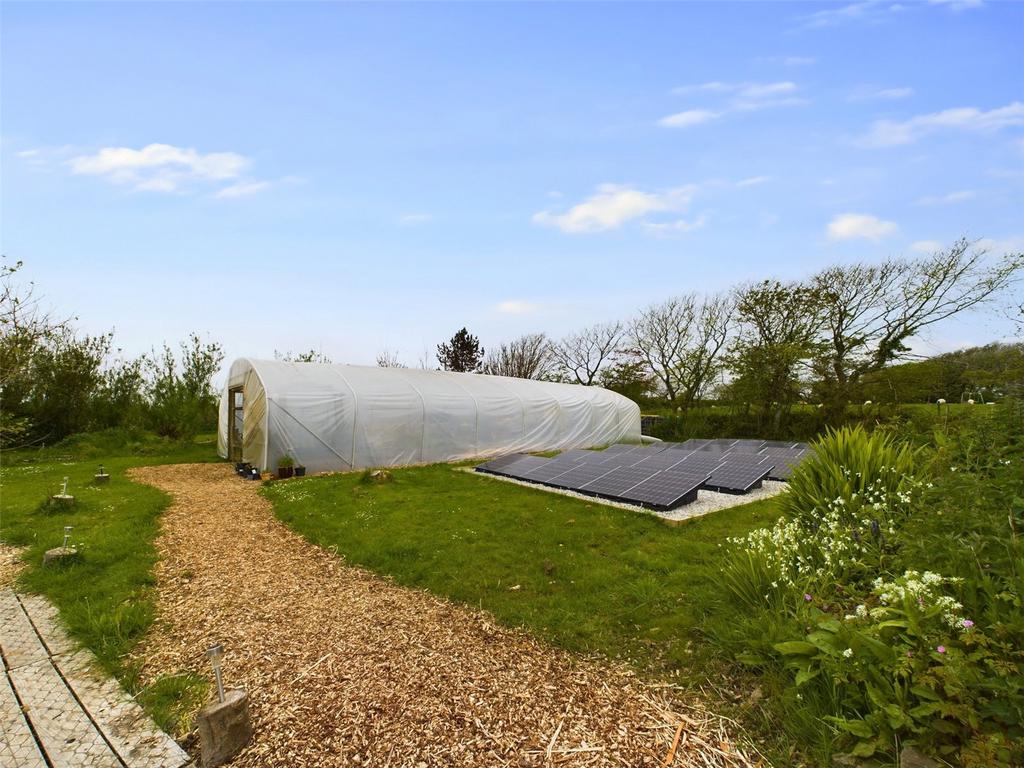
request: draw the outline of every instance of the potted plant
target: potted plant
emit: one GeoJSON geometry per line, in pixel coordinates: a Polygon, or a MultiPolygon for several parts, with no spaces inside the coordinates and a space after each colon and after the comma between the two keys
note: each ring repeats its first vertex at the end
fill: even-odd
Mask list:
{"type": "Polygon", "coordinates": [[[284,479],[292,477],[293,475],[295,463],[293,458],[287,455],[285,455],[278,460],[277,467],[277,475],[279,479],[284,479]]]}
{"type": "Polygon", "coordinates": [[[294,468],[294,477],[304,477],[306,473],[306,468],[302,465],[296,464],[294,468]]]}

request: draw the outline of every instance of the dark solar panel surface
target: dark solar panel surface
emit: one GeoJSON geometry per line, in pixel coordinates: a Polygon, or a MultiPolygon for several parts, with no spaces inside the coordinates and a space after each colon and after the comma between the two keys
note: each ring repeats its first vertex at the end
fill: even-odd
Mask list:
{"type": "Polygon", "coordinates": [[[767,465],[753,457],[742,459],[733,459],[726,462],[712,472],[704,486],[710,490],[729,493],[745,493],[760,484],[770,474],[771,464],[767,465]]]}
{"type": "Polygon", "coordinates": [[[655,474],[657,470],[647,470],[634,467],[619,467],[599,478],[582,486],[579,490],[599,495],[613,497],[618,497],[634,486],[646,480],[655,474]]]}
{"type": "MultiPolygon", "coordinates": [[[[560,456],[558,457],[544,461],[544,463],[527,469],[519,474],[520,478],[541,482],[548,482],[553,478],[581,464],[581,462],[572,457],[564,459],[560,456]]],[[[518,463],[516,466],[518,472],[518,463]]]]}
{"type": "Polygon", "coordinates": [[[524,473],[530,470],[544,465],[548,460],[544,458],[525,455],[520,457],[517,461],[513,462],[493,471],[495,473],[517,478],[522,478],[524,473]]]}
{"type": "Polygon", "coordinates": [[[651,456],[646,457],[631,465],[639,468],[656,469],[666,469],[675,465],[685,460],[687,454],[682,454],[678,451],[670,450],[651,456]]]}
{"type": "Polygon", "coordinates": [[[681,471],[696,472],[705,472],[709,473],[719,466],[723,461],[722,454],[705,452],[701,451],[688,454],[681,464],[676,465],[681,471]]]}
{"type": "Polygon", "coordinates": [[[587,463],[576,466],[552,478],[550,484],[560,488],[572,490],[579,490],[586,484],[595,480],[618,468],[608,465],[587,463]]]}
{"type": "Polygon", "coordinates": [[[513,453],[484,463],[476,467],[477,471],[488,472],[494,472],[524,458],[526,454],[513,453]]]}
{"type": "Polygon", "coordinates": [[[623,493],[621,497],[627,500],[637,502],[643,505],[659,509],[671,509],[683,503],[689,503],[696,499],[698,489],[708,478],[708,474],[679,472],[674,470],[665,470],[634,486],[623,493]]]}

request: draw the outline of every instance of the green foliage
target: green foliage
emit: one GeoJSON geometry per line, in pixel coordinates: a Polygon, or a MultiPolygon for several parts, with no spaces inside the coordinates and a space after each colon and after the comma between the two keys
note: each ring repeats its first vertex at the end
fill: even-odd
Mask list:
{"type": "Polygon", "coordinates": [[[278,459],[277,463],[277,467],[286,469],[295,467],[295,462],[293,458],[289,455],[285,455],[278,459]]]}
{"type": "Polygon", "coordinates": [[[956,764],[975,767],[1020,765],[1024,758],[1024,551],[1018,534],[1024,525],[1024,418],[1016,402],[1003,407],[974,409],[974,417],[936,431],[929,466],[932,487],[892,477],[886,468],[896,466],[911,477],[925,457],[883,435],[831,434],[821,441],[823,458],[806,471],[807,493],[782,497],[790,514],[776,525],[732,540],[722,575],[737,621],[718,640],[768,681],[775,681],[781,710],[795,700],[814,717],[782,720],[794,739],[820,745],[822,763],[835,751],[849,751],[857,758],[887,761],[905,744],[956,764]],[[788,670],[788,681],[779,681],[778,670],[788,670]],[[861,477],[843,470],[858,465],[861,477]],[[830,493],[840,494],[824,507],[830,493]],[[879,522],[866,530],[864,520],[879,522]]]}
{"type": "Polygon", "coordinates": [[[824,436],[812,444],[813,455],[798,466],[789,482],[788,491],[782,498],[782,508],[791,516],[813,522],[837,499],[844,499],[846,515],[854,516],[865,504],[873,501],[868,495],[868,489],[889,496],[897,496],[915,484],[919,451],[884,432],[869,433],[860,425],[827,431],[824,436]]]}
{"type": "Polygon", "coordinates": [[[478,337],[474,336],[464,327],[454,334],[448,343],[439,344],[437,348],[437,358],[443,369],[447,371],[460,372],[476,372],[480,370],[485,351],[480,345],[478,337]]]}
{"type": "Polygon", "coordinates": [[[187,439],[217,423],[217,394],[212,385],[212,379],[223,361],[223,349],[218,343],[202,341],[198,335],[192,333],[188,341],[181,344],[179,360],[166,344],[162,352],[147,359],[146,364],[150,375],[148,389],[150,405],[147,422],[157,434],[179,439],[187,439]]]}
{"type": "Polygon", "coordinates": [[[636,402],[644,401],[652,394],[654,387],[653,379],[642,362],[630,360],[621,360],[602,370],[598,373],[598,383],[604,388],[618,393],[636,402]]]}
{"type": "Polygon", "coordinates": [[[940,399],[955,403],[974,398],[978,403],[997,400],[1009,394],[1019,394],[1024,386],[1024,343],[1001,344],[996,343],[944,354],[925,360],[889,366],[864,377],[859,390],[859,399],[870,399],[876,402],[935,402],[940,399]]]}
{"type": "Polygon", "coordinates": [[[183,736],[192,730],[195,714],[206,702],[210,686],[208,681],[191,673],[184,673],[160,677],[148,686],[140,690],[136,696],[137,701],[144,707],[160,728],[172,735],[183,736]]]}

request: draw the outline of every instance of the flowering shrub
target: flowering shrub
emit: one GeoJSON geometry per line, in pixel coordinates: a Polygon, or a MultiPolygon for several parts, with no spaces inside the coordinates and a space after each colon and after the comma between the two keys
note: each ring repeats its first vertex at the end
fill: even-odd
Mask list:
{"type": "Polygon", "coordinates": [[[962,581],[929,572],[908,571],[893,580],[876,579],[867,600],[840,618],[811,604],[797,617],[813,629],[801,640],[775,644],[775,649],[795,672],[796,686],[822,685],[834,691],[843,711],[825,718],[848,736],[855,756],[868,757],[898,744],[915,744],[935,753],[949,755],[956,751],[964,765],[1010,765],[1020,756],[1018,736],[991,717],[1012,690],[1001,682],[1009,670],[971,618],[961,615],[962,605],[944,590],[962,581]]]}
{"type": "Polygon", "coordinates": [[[727,539],[732,551],[724,573],[725,583],[735,596],[750,607],[773,601],[779,590],[788,591],[794,588],[822,592],[839,582],[848,586],[876,574],[892,551],[899,528],[923,484],[911,478],[896,482],[889,476],[896,470],[882,465],[878,477],[863,482],[847,468],[838,467],[838,475],[849,478],[849,487],[861,488],[825,502],[823,506],[793,519],[781,518],[774,526],[755,530],[745,536],[727,539]]]}

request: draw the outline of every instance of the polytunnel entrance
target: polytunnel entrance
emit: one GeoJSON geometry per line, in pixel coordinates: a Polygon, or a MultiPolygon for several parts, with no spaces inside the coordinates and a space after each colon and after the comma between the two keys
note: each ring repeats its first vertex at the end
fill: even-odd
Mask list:
{"type": "Polygon", "coordinates": [[[228,436],[228,457],[230,461],[239,462],[243,461],[243,432],[244,414],[243,407],[244,403],[243,392],[243,387],[235,387],[228,390],[229,413],[228,418],[229,425],[228,436]]]}

